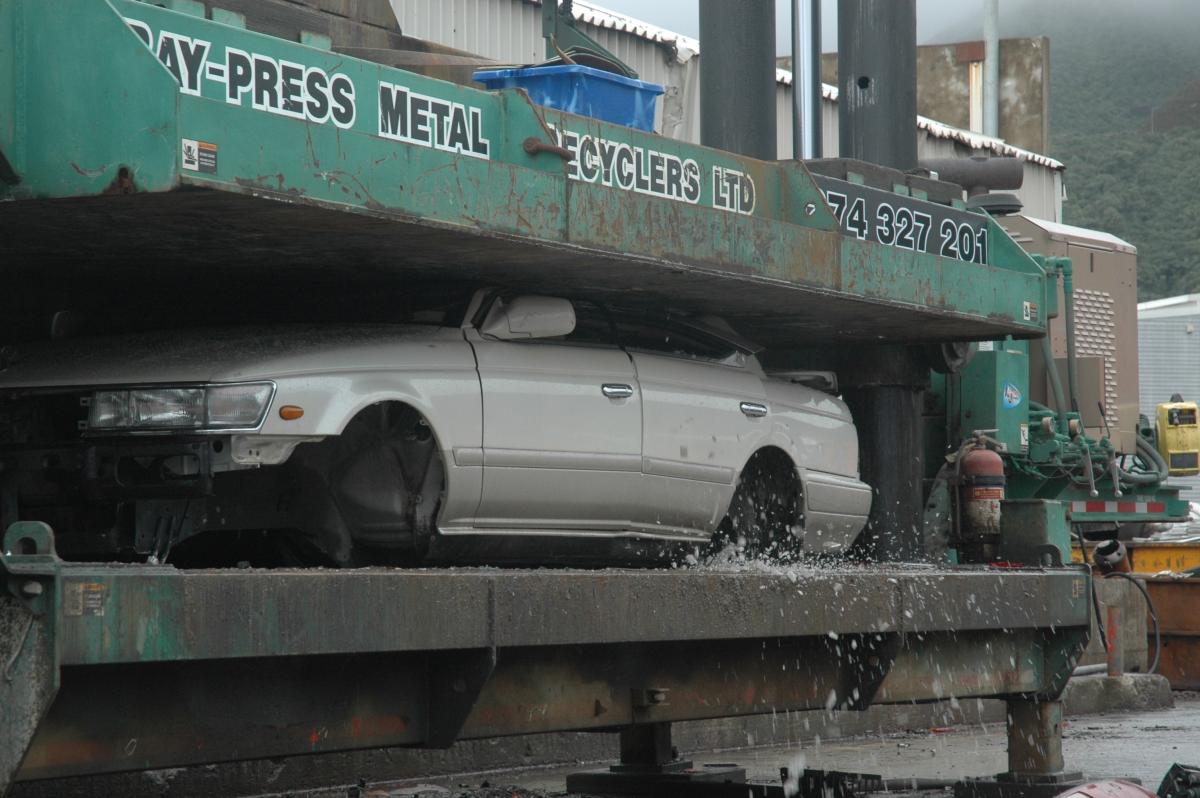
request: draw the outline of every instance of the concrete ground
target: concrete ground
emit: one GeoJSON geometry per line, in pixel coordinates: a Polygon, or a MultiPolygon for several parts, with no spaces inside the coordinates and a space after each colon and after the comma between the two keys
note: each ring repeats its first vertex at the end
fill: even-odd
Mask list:
{"type": "MultiPolygon", "coordinates": [[[[757,781],[777,780],[780,766],[874,773],[889,778],[909,777],[943,779],[992,775],[1006,769],[1006,744],[1003,723],[989,723],[945,729],[911,731],[865,738],[813,742],[800,746],[748,749],[689,756],[697,764],[733,762],[747,768],[751,779],[757,781]]],[[[1083,771],[1087,777],[1121,777],[1138,779],[1154,790],[1172,763],[1200,764],[1200,694],[1177,694],[1174,709],[1076,716],[1064,723],[1064,756],[1069,769],[1083,771]]],[[[394,798],[402,796],[454,796],[458,798],[481,798],[485,796],[563,796],[565,775],[581,768],[577,767],[490,774],[484,777],[439,780],[429,785],[364,790],[363,796],[394,798]]]]}
{"type": "MultiPolygon", "coordinates": [[[[875,773],[888,777],[951,778],[991,775],[1006,769],[1006,737],[1003,724],[987,724],[981,727],[956,727],[944,732],[922,731],[871,739],[831,741],[804,749],[765,749],[701,758],[697,761],[737,761],[751,769],[753,779],[768,779],[777,774],[779,766],[803,758],[803,767],[875,773]]],[[[1135,777],[1154,789],[1173,762],[1200,764],[1200,696],[1178,701],[1174,709],[1124,714],[1084,715],[1064,721],[1064,757],[1068,769],[1083,771],[1087,776],[1135,777]]]]}

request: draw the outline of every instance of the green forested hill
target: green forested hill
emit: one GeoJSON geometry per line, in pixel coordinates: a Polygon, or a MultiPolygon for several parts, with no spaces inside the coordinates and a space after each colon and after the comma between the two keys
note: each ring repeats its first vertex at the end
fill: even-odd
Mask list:
{"type": "Polygon", "coordinates": [[[1200,292],[1200,127],[1182,127],[1154,134],[1142,130],[1089,134],[1064,134],[1055,139],[1054,155],[1067,163],[1068,202],[1063,205],[1066,223],[1112,232],[1136,245],[1139,251],[1139,300],[1144,300],[1184,293],[1200,292]]]}
{"type": "MultiPolygon", "coordinates": [[[[1200,0],[1001,0],[1003,36],[1049,36],[1051,43],[1051,155],[1067,163],[1064,215],[1066,223],[1108,231],[1135,244],[1139,250],[1139,295],[1142,300],[1200,290],[1200,0]]],[[[977,24],[972,31],[947,31],[954,38],[978,37],[977,24]]]]}

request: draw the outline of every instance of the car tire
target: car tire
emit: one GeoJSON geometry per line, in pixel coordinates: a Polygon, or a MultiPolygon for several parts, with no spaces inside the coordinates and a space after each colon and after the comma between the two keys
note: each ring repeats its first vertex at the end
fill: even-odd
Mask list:
{"type": "Polygon", "coordinates": [[[796,560],[802,549],[804,524],[801,486],[795,466],[783,451],[761,451],[750,459],[740,475],[728,510],[713,540],[713,550],[719,552],[733,545],[747,558],[786,561],[796,560]]]}

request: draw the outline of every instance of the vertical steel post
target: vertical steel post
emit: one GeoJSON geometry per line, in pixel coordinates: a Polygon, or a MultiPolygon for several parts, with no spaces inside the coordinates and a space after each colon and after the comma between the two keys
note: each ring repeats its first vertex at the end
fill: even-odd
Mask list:
{"type": "MultiPolygon", "coordinates": [[[[845,394],[860,434],[860,473],[874,489],[874,501],[866,529],[856,546],[864,555],[877,560],[909,561],[923,558],[923,492],[922,393],[928,380],[928,367],[916,360],[912,350],[900,347],[877,347],[874,353],[855,362],[855,388],[845,394]]],[[[906,171],[917,167],[916,112],[916,0],[839,0],[838,8],[840,157],[862,160],[906,171]]]]}
{"type": "Polygon", "coordinates": [[[923,391],[928,388],[929,368],[913,348],[900,346],[877,346],[868,351],[849,354],[842,369],[844,396],[859,433],[860,471],[863,481],[873,487],[873,501],[866,527],[855,545],[856,552],[869,559],[879,561],[918,561],[926,558],[923,527],[923,494],[924,450],[922,433],[923,391]]]}
{"type": "Polygon", "coordinates": [[[999,0],[984,0],[983,32],[985,49],[983,71],[983,131],[985,135],[999,137],[999,0]]]}
{"type": "Polygon", "coordinates": [[[672,743],[671,724],[666,722],[656,722],[625,727],[620,730],[619,740],[621,765],[628,767],[658,768],[673,763],[677,758],[672,743]]]}
{"type": "Polygon", "coordinates": [[[1120,607],[1116,605],[1106,606],[1106,615],[1104,620],[1106,628],[1107,648],[1106,654],[1107,676],[1112,677],[1121,676],[1124,671],[1124,650],[1120,632],[1121,622],[1120,607]]]}
{"type": "Polygon", "coordinates": [[[700,68],[701,144],[764,160],[777,159],[774,0],[744,0],[734,3],[727,0],[700,0],[700,36],[703,48],[700,68]]]}
{"type": "Polygon", "coordinates": [[[793,159],[810,159],[822,157],[822,86],[820,76],[821,42],[821,0],[792,0],[792,93],[793,159]]]}
{"type": "Polygon", "coordinates": [[[915,0],[839,0],[838,13],[840,155],[906,171],[917,167],[916,100],[916,19],[915,0]]]}
{"type": "Polygon", "coordinates": [[[1064,769],[1061,729],[1062,723],[1062,705],[1060,701],[1043,701],[1009,700],[1007,707],[1008,776],[1025,777],[1049,776],[1062,773],[1064,769]]]}

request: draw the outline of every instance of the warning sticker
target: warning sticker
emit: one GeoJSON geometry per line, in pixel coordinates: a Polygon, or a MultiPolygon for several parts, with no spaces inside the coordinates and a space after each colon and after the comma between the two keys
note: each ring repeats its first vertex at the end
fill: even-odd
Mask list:
{"type": "Polygon", "coordinates": [[[1005,382],[1002,389],[1002,403],[1004,408],[1009,409],[1013,409],[1020,406],[1023,398],[1022,392],[1013,382],[1005,382]]]}
{"type": "Polygon", "coordinates": [[[970,491],[970,499],[975,501],[1004,500],[1004,489],[1001,487],[985,486],[975,486],[970,491]]]}
{"type": "Polygon", "coordinates": [[[1030,321],[1035,322],[1039,321],[1039,308],[1037,303],[1029,301],[1023,302],[1022,315],[1024,321],[1030,321]]]}
{"type": "Polygon", "coordinates": [[[102,583],[76,582],[67,582],[64,586],[64,615],[69,616],[104,616],[104,610],[106,586],[102,583]]]}
{"type": "Polygon", "coordinates": [[[218,144],[185,138],[181,140],[181,167],[187,170],[213,174],[217,173],[218,144]]]}

